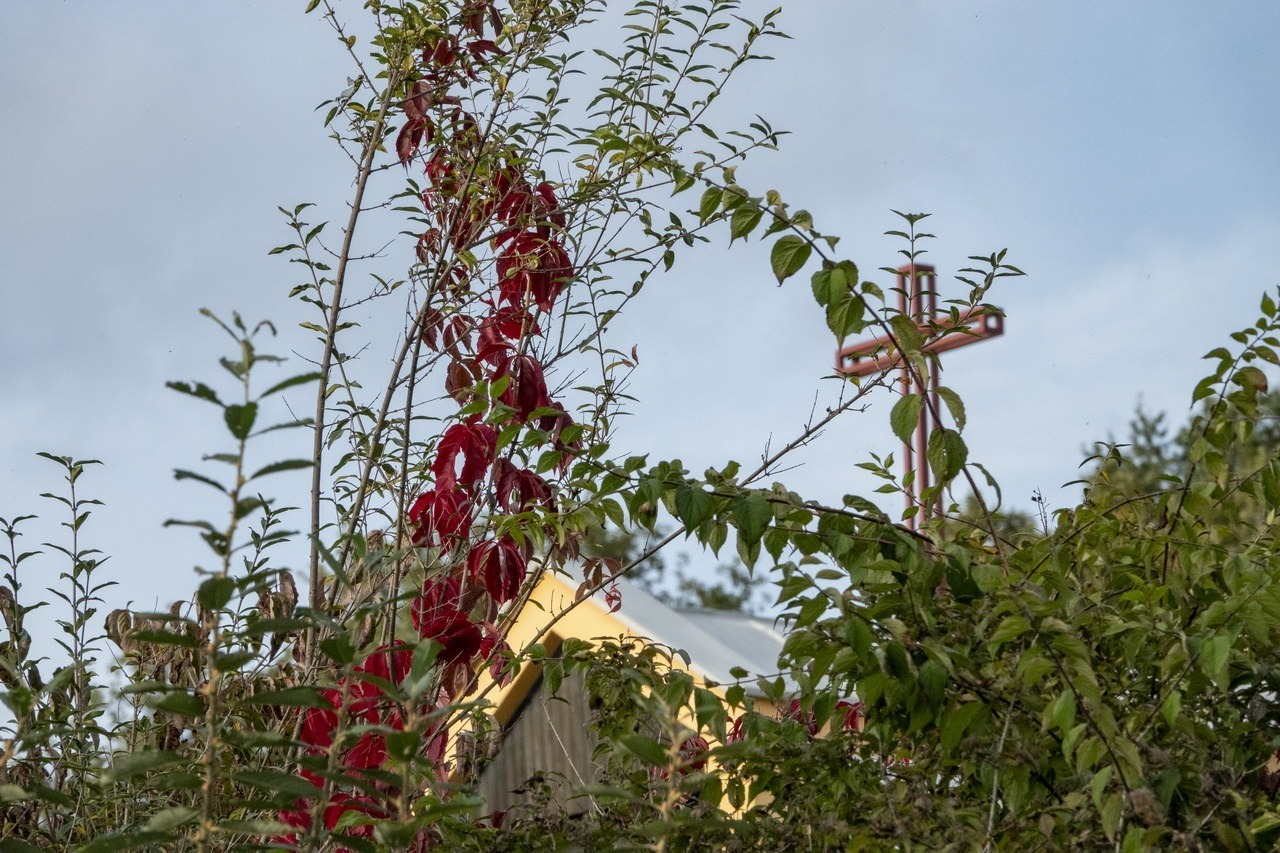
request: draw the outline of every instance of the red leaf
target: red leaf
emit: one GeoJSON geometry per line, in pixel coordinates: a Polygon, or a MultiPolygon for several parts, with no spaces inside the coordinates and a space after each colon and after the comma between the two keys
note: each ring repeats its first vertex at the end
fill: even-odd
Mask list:
{"type": "Polygon", "coordinates": [[[456,61],[457,55],[456,51],[457,45],[456,37],[450,36],[439,36],[434,43],[423,52],[422,59],[425,64],[442,68],[450,66],[456,61]]]}
{"type": "MultiPolygon", "coordinates": [[[[352,796],[339,791],[332,794],[329,806],[325,809],[323,818],[326,829],[333,830],[342,816],[351,811],[356,811],[378,819],[386,819],[390,817],[389,813],[370,797],[364,795],[352,796]]],[[[342,830],[345,835],[356,838],[371,838],[373,831],[373,826],[369,824],[355,824],[342,830]]]]}
{"type": "Polygon", "coordinates": [[[511,307],[503,307],[492,313],[480,328],[491,327],[500,335],[508,340],[515,341],[527,337],[541,334],[541,330],[534,316],[526,311],[511,307]]]}
{"type": "Polygon", "coordinates": [[[678,750],[680,757],[688,770],[701,771],[707,766],[707,753],[710,748],[705,738],[694,735],[686,738],[680,745],[678,750]]]}
{"type": "Polygon", "coordinates": [[[410,94],[403,103],[406,117],[413,121],[430,122],[429,111],[434,101],[434,86],[428,80],[419,80],[414,83],[410,90],[410,94]]]}
{"type": "Polygon", "coordinates": [[[745,718],[745,714],[734,718],[731,726],[726,736],[725,741],[726,744],[731,744],[739,742],[744,738],[745,734],[743,730],[745,718]]]}
{"type": "Polygon", "coordinates": [[[860,731],[863,727],[863,723],[865,719],[865,706],[861,701],[851,702],[842,700],[836,704],[834,711],[838,714],[843,708],[844,716],[841,721],[842,729],[860,731]]]}
{"type": "Polygon", "coordinates": [[[506,513],[520,513],[532,505],[539,504],[554,512],[555,503],[550,487],[543,478],[533,471],[519,468],[505,458],[495,463],[494,474],[495,497],[498,504],[506,513]]]}
{"type": "Polygon", "coordinates": [[[480,627],[472,623],[468,615],[460,605],[461,591],[458,581],[451,577],[435,577],[424,583],[419,596],[411,605],[411,618],[415,628],[421,637],[434,639],[443,647],[437,658],[441,663],[448,664],[471,660],[479,652],[483,638],[480,627]]]}
{"type": "Polygon", "coordinates": [[[493,54],[497,56],[502,56],[507,55],[492,40],[478,39],[467,43],[466,48],[471,54],[474,60],[482,64],[486,63],[485,54],[493,54]]]}
{"type": "Polygon", "coordinates": [[[327,749],[332,743],[332,738],[338,722],[336,711],[332,708],[313,708],[307,709],[304,715],[299,736],[300,740],[310,746],[320,749],[327,749]]]}
{"type": "Polygon", "coordinates": [[[494,455],[498,432],[494,427],[485,424],[459,423],[448,428],[436,448],[436,457],[432,466],[436,489],[451,489],[458,485],[469,487],[481,480],[488,470],[494,455]],[[464,459],[459,472],[457,462],[459,455],[464,459]]]}
{"type": "Polygon", "coordinates": [[[439,253],[441,246],[441,231],[436,228],[430,228],[421,235],[416,247],[416,254],[419,261],[425,265],[431,265],[434,255],[439,253]]]}
{"type": "Polygon", "coordinates": [[[366,732],[359,737],[355,745],[343,755],[342,760],[343,766],[359,770],[375,769],[380,768],[386,763],[387,755],[385,740],[381,735],[375,732],[366,732]]]}
{"type": "Polygon", "coordinates": [[[530,355],[525,354],[509,358],[501,362],[490,380],[494,383],[509,376],[510,381],[500,396],[501,401],[506,405],[516,410],[518,417],[523,421],[534,411],[551,405],[544,375],[540,364],[530,355]]]}
{"type": "Polygon", "coordinates": [[[396,148],[400,163],[406,166],[418,149],[426,128],[426,123],[421,120],[408,120],[401,129],[396,139],[396,148]]]}
{"type": "Polygon", "coordinates": [[[413,538],[416,544],[436,544],[445,545],[466,535],[474,518],[473,498],[459,488],[444,490],[431,489],[419,496],[409,510],[409,518],[414,528],[413,538]]]}
{"type": "Polygon", "coordinates": [[[490,5],[488,0],[470,0],[462,10],[460,17],[463,27],[477,36],[483,35],[484,13],[490,5]]]}
{"type": "Polygon", "coordinates": [[[565,215],[561,211],[551,185],[545,182],[538,185],[535,189],[536,195],[540,202],[539,220],[542,234],[546,237],[546,222],[561,230],[565,229],[567,221],[565,215]]]}
{"type": "Polygon", "coordinates": [[[474,394],[474,386],[480,379],[482,375],[482,369],[477,362],[467,359],[453,359],[447,369],[445,381],[445,390],[460,404],[466,405],[474,394]]]}
{"type": "Polygon", "coordinates": [[[479,327],[478,344],[476,351],[476,359],[497,365],[510,360],[513,354],[514,346],[513,342],[501,335],[498,326],[493,323],[487,323],[479,327]]]}
{"type": "Polygon", "coordinates": [[[516,546],[508,539],[498,540],[485,540],[472,549],[468,557],[468,565],[472,579],[482,582],[492,599],[500,604],[515,598],[525,577],[526,563],[516,546]]]}
{"type": "Polygon", "coordinates": [[[804,709],[802,702],[798,699],[793,699],[782,711],[783,718],[794,720],[804,726],[810,739],[817,736],[819,728],[813,709],[804,709]]]}
{"type": "Polygon", "coordinates": [[[550,312],[555,300],[574,275],[572,264],[563,246],[557,241],[543,236],[533,231],[525,231],[515,236],[506,249],[497,259],[496,270],[499,281],[499,303],[519,308],[531,302],[544,311],[550,312]]]}

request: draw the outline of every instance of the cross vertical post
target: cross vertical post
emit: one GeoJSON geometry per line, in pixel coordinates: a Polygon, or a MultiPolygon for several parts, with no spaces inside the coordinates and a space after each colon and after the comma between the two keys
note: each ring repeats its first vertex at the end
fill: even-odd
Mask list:
{"type": "MultiPolygon", "coordinates": [[[[902,459],[905,505],[920,508],[907,519],[907,527],[916,529],[931,516],[942,513],[941,490],[927,506],[921,503],[921,495],[934,484],[928,460],[928,445],[931,432],[941,426],[934,415],[940,413],[938,388],[941,363],[935,359],[930,370],[916,372],[896,348],[891,337],[886,334],[842,347],[836,355],[836,372],[852,376],[868,376],[896,368],[901,372],[899,381],[903,394],[918,394],[924,400],[911,441],[904,442],[902,459]]],[[[923,350],[935,354],[1004,334],[1004,316],[977,307],[964,312],[957,323],[949,313],[938,314],[935,269],[932,265],[911,263],[897,269],[898,311],[913,319],[928,342],[923,350]],[[952,331],[936,337],[938,326],[943,328],[952,327],[952,331]]]]}

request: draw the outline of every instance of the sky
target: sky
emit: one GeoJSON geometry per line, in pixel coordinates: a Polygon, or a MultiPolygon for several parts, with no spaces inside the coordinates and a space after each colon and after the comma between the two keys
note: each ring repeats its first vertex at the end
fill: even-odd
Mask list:
{"type": "MultiPolygon", "coordinates": [[[[895,210],[931,213],[928,261],[938,267],[943,299],[964,293],[950,278],[974,256],[1003,250],[1028,276],[1004,281],[988,298],[1007,312],[1006,336],[946,355],[944,380],[967,401],[969,452],[1001,481],[1007,505],[1027,510],[1036,491],[1054,508],[1072,503],[1079,465],[1094,441],[1121,438],[1138,402],[1180,423],[1205,365],[1199,357],[1255,318],[1260,294],[1280,283],[1272,255],[1280,243],[1279,80],[1280,5],[1255,0],[1063,3],[806,0],[787,4],[779,24],[793,39],[768,44],[775,61],[748,67],[718,107],[729,121],[759,113],[790,135],[738,173],[757,193],[772,187],[813,219],[871,279],[888,284],[877,268],[898,263],[895,210]]],[[[287,294],[299,271],[266,252],[290,239],[276,206],[316,202],[316,220],[341,217],[351,170],[324,132],[316,105],[344,89],[351,70],[331,32],[302,3],[221,2],[216,4],[102,3],[1,3],[0,178],[0,518],[40,512],[22,545],[29,549],[58,536],[56,505],[38,495],[59,489],[58,472],[38,451],[102,460],[80,488],[105,503],[82,531],[85,542],[112,557],[103,569],[105,610],[128,601],[145,610],[188,595],[206,555],[190,532],[160,523],[213,511],[205,494],[170,473],[225,447],[216,410],[164,389],[167,379],[210,379],[227,341],[198,309],[277,322],[280,354],[311,347],[287,294]]],[[[693,472],[737,458],[746,464],[797,434],[813,406],[834,398],[833,343],[803,275],[778,288],[769,271],[767,243],[729,246],[724,234],[650,285],[615,331],[614,345],[640,353],[630,390],[638,399],[617,440],[620,449],[682,459],[693,472]]],[[[875,487],[855,465],[897,447],[888,428],[889,396],[827,430],[780,478],[806,497],[827,501],[875,487]]],[[[30,585],[56,584],[64,566],[51,556],[31,563],[30,585]]],[[[280,476],[281,500],[302,505],[304,480],[280,476]]],[[[770,6],[746,0],[750,14],[770,6]]]]}

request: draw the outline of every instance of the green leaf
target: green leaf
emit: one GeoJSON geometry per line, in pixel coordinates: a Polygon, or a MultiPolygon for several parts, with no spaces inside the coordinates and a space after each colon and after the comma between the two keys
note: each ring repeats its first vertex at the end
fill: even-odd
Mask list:
{"type": "Polygon", "coordinates": [[[774,245],[771,251],[771,266],[774,274],[780,284],[800,270],[807,261],[811,253],[812,247],[808,242],[795,235],[786,235],[779,239],[774,245]]]}
{"type": "Polygon", "coordinates": [[[276,690],[259,692],[243,700],[245,704],[260,705],[276,705],[296,707],[332,708],[331,703],[321,697],[319,688],[298,686],[276,690]]]}
{"type": "Polygon", "coordinates": [[[865,303],[860,297],[848,293],[844,293],[834,297],[827,307],[826,318],[828,327],[841,343],[850,335],[860,331],[865,325],[863,321],[865,303]]]}
{"type": "Polygon", "coordinates": [[[943,750],[949,752],[958,745],[965,732],[986,708],[981,702],[970,702],[962,705],[953,712],[944,717],[940,732],[940,740],[943,750]]]}
{"type": "Polygon", "coordinates": [[[167,694],[154,706],[157,710],[193,718],[201,716],[205,709],[204,701],[187,690],[179,690],[167,694]]]}
{"type": "Polygon", "coordinates": [[[166,387],[184,394],[208,401],[216,404],[220,406],[224,405],[218,397],[215,391],[207,385],[198,382],[193,384],[182,382],[176,382],[172,381],[166,383],[166,387]]]}
{"type": "Polygon", "coordinates": [[[1203,643],[1200,650],[1199,662],[1202,672],[1212,679],[1218,680],[1225,671],[1228,662],[1231,645],[1230,635],[1220,634],[1203,643]]]}
{"type": "Polygon", "coordinates": [[[761,537],[768,523],[772,518],[772,512],[769,503],[761,493],[753,492],[735,498],[732,507],[733,515],[739,534],[739,539],[749,545],[757,543],[761,537]]]}
{"type": "Polygon", "coordinates": [[[169,766],[185,761],[184,757],[175,753],[164,751],[137,751],[139,752],[121,753],[116,755],[108,772],[108,777],[114,781],[119,782],[127,781],[135,776],[157,768],[169,766]]]}
{"type": "Polygon", "coordinates": [[[234,437],[240,440],[247,439],[251,432],[256,418],[258,407],[256,403],[251,402],[241,405],[227,405],[224,413],[226,425],[234,437]]]}
{"type": "Polygon", "coordinates": [[[1260,834],[1268,832],[1280,827],[1280,812],[1274,811],[1267,811],[1254,820],[1249,826],[1249,831],[1254,834],[1260,834]]]}
{"type": "Polygon", "coordinates": [[[1030,630],[1030,622],[1022,615],[1011,615],[1004,618],[994,632],[990,635],[988,642],[993,646],[1003,644],[1018,638],[1030,630]]]}
{"type": "Polygon", "coordinates": [[[129,850],[141,848],[162,849],[162,842],[168,842],[173,840],[170,834],[161,832],[141,832],[139,833],[116,833],[97,837],[79,848],[79,853],[113,853],[117,851],[129,850]]]}
{"type": "Polygon", "coordinates": [[[1167,726],[1172,729],[1176,722],[1181,710],[1182,700],[1180,691],[1175,690],[1170,693],[1162,704],[1161,709],[1161,716],[1167,726]]]}
{"type": "Polygon", "coordinates": [[[665,766],[668,762],[669,757],[666,749],[663,745],[652,739],[638,734],[623,735],[619,741],[625,749],[650,766],[665,766]]]}
{"type": "Polygon", "coordinates": [[[957,431],[947,428],[942,428],[930,433],[927,454],[930,466],[938,483],[943,484],[953,479],[962,469],[967,459],[967,447],[957,431]]]}
{"type": "Polygon", "coordinates": [[[221,672],[237,672],[246,664],[258,657],[254,652],[244,650],[221,653],[216,653],[214,657],[214,667],[221,672]]]}
{"type": "Polygon", "coordinates": [[[345,633],[327,638],[320,643],[320,648],[323,653],[340,666],[348,664],[354,660],[356,651],[349,637],[345,633]]]}
{"type": "Polygon", "coordinates": [[[948,674],[945,667],[935,660],[928,660],[919,668],[919,682],[931,704],[940,704],[945,696],[945,690],[948,680],[948,674]]]}
{"type": "Polygon", "coordinates": [[[916,322],[910,317],[904,314],[897,314],[890,318],[889,322],[895,338],[902,351],[905,353],[920,352],[924,344],[924,338],[916,322]]]}
{"type": "Polygon", "coordinates": [[[736,209],[731,217],[730,226],[731,241],[738,238],[746,238],[759,223],[763,215],[763,211],[754,202],[746,202],[736,209]]]}
{"type": "Polygon", "coordinates": [[[1091,796],[1095,806],[1100,809],[1102,804],[1102,798],[1106,788],[1109,783],[1113,773],[1113,766],[1107,765],[1094,775],[1090,782],[1091,796]]]}
{"type": "Polygon", "coordinates": [[[1246,390],[1254,394],[1267,392],[1268,382],[1263,371],[1256,367],[1250,366],[1242,366],[1231,379],[1246,390]]]}
{"type": "Polygon", "coordinates": [[[262,393],[259,397],[261,399],[289,388],[319,380],[321,378],[321,374],[317,372],[310,372],[302,374],[296,375],[280,382],[274,385],[262,393]]]}
{"type": "Polygon", "coordinates": [[[706,223],[717,211],[721,205],[722,191],[716,187],[710,187],[703,194],[700,201],[699,210],[699,216],[702,223],[706,223]]]}
{"type": "Polygon", "coordinates": [[[836,271],[832,269],[823,269],[814,273],[811,279],[811,284],[814,297],[816,302],[821,306],[825,308],[830,302],[831,282],[832,278],[836,271]]]}
{"type": "Polygon", "coordinates": [[[224,494],[228,493],[225,486],[209,477],[198,473],[183,469],[174,469],[174,476],[175,480],[192,480],[206,484],[214,488],[224,494]]]}
{"type": "Polygon", "coordinates": [[[891,412],[890,419],[892,429],[895,435],[905,444],[911,443],[913,435],[917,427],[920,414],[923,409],[923,399],[921,395],[915,394],[908,394],[901,397],[895,404],[891,412]]]}
{"type": "Polygon", "coordinates": [[[700,527],[703,522],[713,514],[713,501],[711,496],[700,488],[686,485],[678,488],[675,496],[676,514],[686,528],[692,530],[700,527]]]}
{"type": "Polygon", "coordinates": [[[1050,722],[1061,732],[1066,733],[1074,726],[1077,706],[1074,690],[1067,689],[1059,696],[1051,706],[1050,715],[1050,722]]]}
{"type": "Polygon", "coordinates": [[[269,474],[293,470],[308,469],[313,466],[312,460],[306,459],[290,459],[268,464],[251,475],[248,479],[252,480],[269,474]]]}
{"type": "Polygon", "coordinates": [[[241,771],[233,773],[232,777],[238,782],[286,797],[290,800],[313,797],[317,792],[317,787],[305,779],[295,775],[274,771],[241,771]]]}
{"type": "Polygon", "coordinates": [[[1122,795],[1118,793],[1113,793],[1106,798],[1100,809],[1103,830],[1108,838],[1114,840],[1118,831],[1123,811],[1123,802],[1122,795]]]}
{"type": "MultiPolygon", "coordinates": [[[[15,784],[10,783],[8,784],[0,784],[0,803],[18,801],[31,798],[31,795],[20,786],[15,784]]],[[[2,848],[0,848],[0,853],[2,853],[2,848]]]]}
{"type": "Polygon", "coordinates": [[[236,586],[235,579],[228,577],[211,577],[202,582],[197,593],[197,600],[201,607],[207,611],[215,611],[220,609],[228,603],[234,593],[236,586]]]}
{"type": "Polygon", "coordinates": [[[159,832],[165,832],[193,820],[199,813],[197,809],[184,806],[176,806],[162,810],[151,817],[145,825],[146,831],[159,832]]]}
{"type": "Polygon", "coordinates": [[[956,424],[957,431],[961,431],[965,428],[966,420],[965,408],[962,400],[954,390],[941,385],[937,390],[938,396],[943,400],[956,424]]]}
{"type": "Polygon", "coordinates": [[[182,632],[167,630],[157,630],[143,629],[133,633],[133,639],[141,643],[150,643],[160,645],[169,645],[187,648],[198,648],[199,642],[194,635],[182,632]]]}

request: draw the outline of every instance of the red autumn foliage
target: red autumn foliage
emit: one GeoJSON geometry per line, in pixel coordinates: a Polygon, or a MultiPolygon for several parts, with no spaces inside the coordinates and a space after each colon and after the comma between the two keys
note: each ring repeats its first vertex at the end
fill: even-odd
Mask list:
{"type": "Polygon", "coordinates": [[[574,275],[572,264],[564,247],[556,240],[532,231],[523,231],[511,238],[505,250],[497,259],[496,270],[499,281],[499,303],[519,307],[532,303],[543,311],[550,312],[556,299],[574,275]]]}
{"type": "Polygon", "coordinates": [[[494,466],[494,477],[495,499],[504,512],[511,513],[521,512],[535,505],[540,505],[554,512],[555,502],[550,487],[544,479],[533,471],[520,468],[506,459],[500,459],[494,466]]]}
{"type": "Polygon", "coordinates": [[[482,367],[475,359],[455,358],[450,361],[446,371],[445,383],[445,391],[461,405],[468,403],[475,395],[474,387],[483,375],[482,367]]]}
{"type": "Polygon", "coordinates": [[[413,541],[420,545],[453,545],[466,536],[474,519],[475,508],[473,496],[459,487],[443,489],[431,489],[421,494],[409,509],[409,519],[413,529],[413,541]]]}
{"type": "Polygon", "coordinates": [[[512,681],[512,675],[507,665],[512,650],[499,630],[488,622],[484,624],[484,637],[480,650],[480,657],[489,661],[489,672],[491,677],[500,687],[504,687],[512,681]]]}
{"type": "Polygon", "coordinates": [[[707,756],[710,746],[705,738],[696,735],[685,738],[680,745],[678,752],[687,769],[697,771],[705,769],[707,762],[707,756]]]}
{"type": "Polygon", "coordinates": [[[842,728],[846,730],[861,731],[865,718],[865,706],[861,701],[851,702],[842,700],[836,704],[833,719],[833,723],[838,720],[842,728]],[[843,710],[843,717],[838,716],[843,710]]]}
{"type": "Polygon", "coordinates": [[[433,43],[423,51],[422,56],[423,63],[436,69],[448,68],[457,60],[457,54],[458,42],[455,36],[442,36],[437,37],[433,43]]]}
{"type": "Polygon", "coordinates": [[[420,333],[423,343],[429,348],[435,351],[445,351],[457,356],[461,348],[469,343],[471,332],[476,322],[468,315],[457,313],[447,315],[440,311],[430,310],[424,315],[420,333]]]}
{"type": "Polygon", "coordinates": [[[499,605],[515,598],[525,577],[527,563],[520,551],[510,539],[486,540],[473,547],[468,556],[468,568],[473,581],[482,582],[490,597],[499,605]]]}
{"type": "Polygon", "coordinates": [[[519,420],[523,422],[536,410],[550,406],[551,402],[541,365],[533,356],[526,354],[508,356],[500,361],[491,378],[491,383],[496,383],[505,378],[509,380],[500,397],[501,402],[515,410],[519,420]]]}
{"type": "Polygon", "coordinates": [[[567,220],[559,205],[552,186],[545,182],[533,187],[521,179],[511,177],[512,171],[506,170],[495,177],[494,185],[501,190],[498,194],[500,201],[493,214],[496,219],[510,226],[494,238],[495,246],[516,236],[524,229],[533,228],[541,238],[549,238],[552,228],[563,230],[566,226],[567,220]]]}
{"type": "Polygon", "coordinates": [[[498,335],[510,341],[516,341],[541,334],[541,329],[534,315],[524,310],[508,306],[496,310],[485,319],[481,321],[481,329],[493,328],[498,335]]]}
{"type": "Polygon", "coordinates": [[[483,36],[486,16],[493,29],[495,35],[500,35],[503,30],[503,24],[500,14],[491,0],[469,0],[463,9],[461,15],[462,26],[478,37],[483,36]]]}
{"type": "Polygon", "coordinates": [[[299,737],[302,742],[318,749],[327,749],[332,743],[332,739],[338,723],[336,708],[338,703],[339,695],[336,690],[321,691],[321,697],[329,703],[329,708],[318,707],[308,708],[304,715],[299,737]]]}
{"type": "Polygon", "coordinates": [[[423,142],[429,143],[433,140],[435,133],[434,123],[428,118],[420,120],[412,119],[406,122],[397,135],[396,144],[397,155],[401,164],[407,166],[409,162],[415,155],[423,142]]]}
{"type": "MultiPolygon", "coordinates": [[[[526,342],[542,334],[537,314],[550,311],[575,274],[569,254],[558,237],[568,222],[550,183],[530,183],[517,152],[491,152],[480,125],[449,88],[476,79],[478,68],[505,54],[495,41],[504,24],[492,0],[468,0],[451,32],[434,32],[420,47],[422,64],[402,103],[405,121],[395,141],[397,157],[405,167],[420,161],[430,184],[421,197],[429,221],[416,246],[417,258],[440,279],[435,289],[444,298],[424,315],[419,332],[423,345],[448,355],[444,390],[462,406],[473,401],[480,381],[504,385],[498,400],[511,410],[482,413],[538,428],[537,441],[567,452],[562,433],[575,422],[558,402],[551,401],[542,365],[526,342]],[[495,256],[496,281],[489,292],[479,291],[484,269],[444,259],[489,240],[495,256]]],[[[446,572],[428,578],[410,607],[411,622],[420,636],[440,643],[435,665],[439,688],[431,703],[457,700],[475,688],[475,669],[486,660],[494,680],[507,684],[511,649],[493,622],[500,606],[517,596],[528,575],[529,547],[504,536],[469,544],[488,476],[493,476],[492,500],[503,512],[516,513],[538,506],[556,511],[554,492],[545,478],[507,458],[496,459],[498,436],[505,425],[481,422],[482,414],[474,413],[450,426],[439,439],[431,466],[433,487],[418,495],[406,512],[415,545],[442,548],[446,572]]],[[[407,712],[392,695],[412,666],[412,648],[399,646],[378,648],[333,689],[322,692],[326,706],[306,710],[299,737],[314,756],[332,748],[340,726],[350,723],[402,729],[407,712]]],[[[354,812],[381,821],[394,811],[376,797],[400,795],[391,784],[365,772],[359,789],[337,784],[321,815],[329,831],[354,812]]],[[[389,757],[384,732],[366,731],[336,757],[346,770],[369,771],[386,766],[389,757]]],[[[447,739],[442,720],[428,724],[424,757],[434,765],[436,781],[448,780],[447,739]]],[[[281,820],[298,830],[309,830],[311,803],[305,799],[281,813],[281,820]]],[[[707,742],[691,737],[680,746],[688,765],[700,769],[707,742]]],[[[357,824],[344,830],[349,838],[372,838],[372,827],[357,824]]],[[[621,604],[616,584],[606,594],[612,610],[621,604]]],[[[320,773],[303,770],[302,776],[325,788],[320,773]]],[[[556,544],[563,553],[577,553],[575,540],[556,544]]],[[[425,849],[426,835],[421,833],[411,849],[425,849]]]]}
{"type": "Polygon", "coordinates": [[[482,64],[486,62],[485,56],[491,54],[497,56],[504,56],[505,52],[498,47],[492,40],[480,39],[476,39],[467,43],[465,47],[475,61],[482,64]]]}
{"type": "Polygon", "coordinates": [[[453,489],[458,486],[466,488],[472,487],[482,479],[488,471],[498,436],[498,431],[492,426],[476,423],[457,423],[447,429],[436,448],[436,457],[432,465],[436,489],[453,489]],[[460,470],[457,463],[460,456],[462,460],[460,470]]]}
{"type": "Polygon", "coordinates": [[[460,582],[455,577],[432,577],[425,582],[411,607],[411,620],[420,637],[435,639],[443,647],[437,659],[446,663],[468,660],[478,653],[483,637],[480,627],[472,622],[466,607],[462,603],[463,596],[460,582]]]}
{"type": "Polygon", "coordinates": [[[746,714],[734,718],[725,738],[725,744],[731,744],[740,742],[745,738],[744,725],[746,714]]]}
{"type": "Polygon", "coordinates": [[[795,721],[804,726],[809,737],[813,738],[817,736],[819,728],[813,709],[805,709],[800,699],[793,699],[782,711],[782,718],[795,721]]]}

